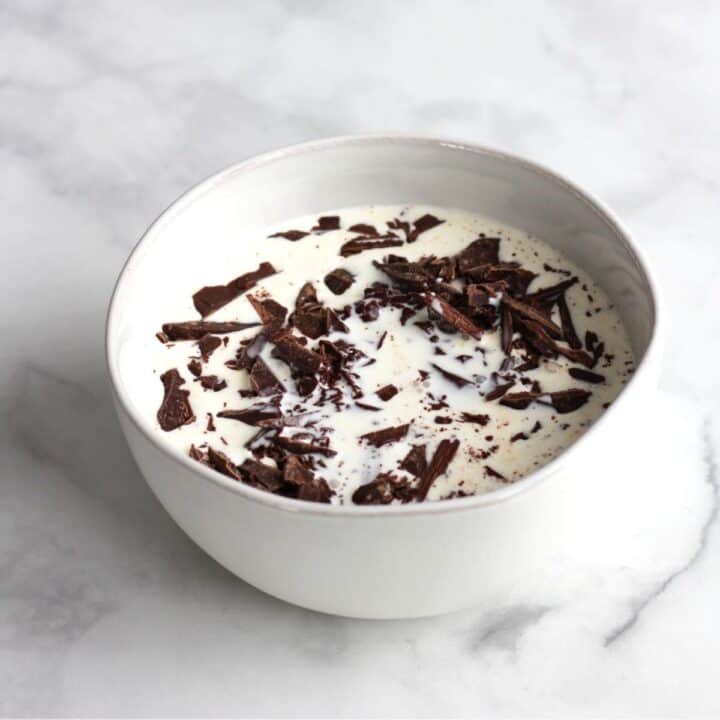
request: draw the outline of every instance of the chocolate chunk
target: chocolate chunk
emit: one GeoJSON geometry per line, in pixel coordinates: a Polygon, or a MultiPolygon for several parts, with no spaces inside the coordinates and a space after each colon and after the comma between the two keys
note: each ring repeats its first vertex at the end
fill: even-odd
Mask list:
{"type": "Polygon", "coordinates": [[[207,461],[208,465],[217,471],[235,480],[242,481],[243,477],[234,464],[227,455],[208,446],[207,453],[207,461]]]}
{"type": "Polygon", "coordinates": [[[505,305],[509,306],[514,313],[519,314],[533,321],[542,327],[548,335],[556,339],[563,339],[563,331],[551,320],[533,306],[516,299],[507,294],[503,296],[502,301],[505,305]]]}
{"type": "Polygon", "coordinates": [[[387,331],[384,331],[378,341],[377,346],[377,350],[381,349],[384,343],[387,336],[387,331]]]}
{"type": "Polygon", "coordinates": [[[321,364],[321,357],[316,353],[306,348],[299,342],[297,338],[288,333],[274,339],[276,355],[286,362],[293,370],[299,374],[311,375],[316,373],[319,369],[321,364]]]}
{"type": "Polygon", "coordinates": [[[554,408],[558,413],[563,414],[569,413],[574,411],[585,405],[591,395],[591,392],[579,389],[575,389],[571,388],[566,390],[554,392],[549,394],[551,403],[554,408]]]}
{"type": "Polygon", "coordinates": [[[290,455],[287,460],[283,472],[283,477],[286,484],[293,487],[297,488],[297,498],[302,500],[316,502],[329,503],[334,493],[322,478],[317,478],[311,469],[305,464],[301,458],[290,455]]]}
{"type": "Polygon", "coordinates": [[[460,274],[472,277],[478,275],[482,275],[486,266],[499,264],[499,238],[481,237],[474,241],[458,254],[458,270],[460,274]]]}
{"type": "Polygon", "coordinates": [[[355,404],[356,406],[369,411],[381,411],[381,408],[368,404],[358,401],[356,401],[355,404]]]}
{"type": "Polygon", "coordinates": [[[491,402],[495,400],[504,396],[508,391],[508,390],[514,386],[514,380],[506,383],[496,385],[496,387],[485,395],[485,401],[491,402]]]}
{"type": "Polygon", "coordinates": [[[317,219],[317,224],[312,228],[312,232],[317,233],[323,233],[329,231],[340,229],[340,220],[339,216],[322,216],[317,219]]]}
{"type": "Polygon", "coordinates": [[[193,376],[198,377],[202,374],[202,366],[201,362],[197,359],[193,359],[188,363],[187,367],[193,376]]]}
{"type": "Polygon", "coordinates": [[[359,505],[383,505],[391,503],[395,498],[403,502],[407,502],[411,500],[414,494],[409,484],[391,473],[386,472],[380,474],[371,482],[361,486],[353,493],[352,498],[353,503],[359,505]]]}
{"type": "Polygon", "coordinates": [[[503,303],[501,314],[501,343],[503,351],[506,356],[510,356],[512,347],[512,342],[514,333],[513,318],[509,305],[503,303]]]}
{"type": "Polygon", "coordinates": [[[403,241],[394,235],[384,235],[377,237],[360,237],[354,238],[346,242],[341,246],[339,254],[343,257],[349,257],[360,253],[369,250],[403,245],[403,241]]]}
{"type": "Polygon", "coordinates": [[[180,388],[186,382],[176,369],[170,369],[161,375],[161,379],[164,389],[164,396],[157,414],[157,419],[162,429],[167,432],[196,420],[188,399],[189,391],[180,388]]]}
{"type": "Polygon", "coordinates": [[[244,460],[239,469],[247,483],[266,490],[270,492],[276,492],[283,487],[283,475],[279,469],[253,459],[249,458],[244,460]]]}
{"type": "Polygon", "coordinates": [[[371,225],[363,223],[358,223],[349,227],[348,231],[368,236],[378,236],[379,234],[375,227],[371,225]]]}
{"type": "Polygon", "coordinates": [[[486,465],[484,468],[486,475],[495,479],[499,480],[503,482],[508,482],[506,478],[501,474],[495,470],[491,467],[486,465]]]}
{"type": "Polygon", "coordinates": [[[201,376],[199,380],[202,387],[207,390],[212,390],[213,392],[217,392],[227,387],[227,383],[224,379],[220,378],[216,375],[208,375],[206,376],[201,376]]]}
{"type": "Polygon", "coordinates": [[[537,433],[538,431],[542,429],[542,424],[538,421],[536,421],[533,427],[530,432],[533,434],[537,433]]]}
{"type": "Polygon", "coordinates": [[[271,298],[260,299],[252,295],[248,295],[248,300],[253,307],[270,334],[278,331],[283,324],[287,315],[288,311],[285,307],[271,298]]]}
{"type": "Polygon", "coordinates": [[[284,386],[261,358],[257,358],[254,363],[250,372],[250,380],[251,386],[255,393],[262,396],[285,392],[284,386]]]}
{"type": "Polygon", "coordinates": [[[412,227],[410,222],[402,221],[398,218],[393,219],[387,223],[387,227],[393,230],[398,230],[404,233],[407,243],[411,243],[415,242],[420,234],[437,226],[445,222],[430,214],[426,214],[412,222],[412,227]]]}
{"type": "Polygon", "coordinates": [[[170,342],[170,338],[163,332],[156,332],[155,336],[162,344],[166,344],[170,342]]]}
{"type": "Polygon", "coordinates": [[[278,237],[286,239],[293,242],[297,241],[309,235],[311,233],[305,231],[297,230],[289,230],[276,233],[268,236],[270,238],[274,238],[278,237]]]}
{"type": "Polygon", "coordinates": [[[582,344],[578,336],[574,326],[570,310],[564,295],[561,295],[558,299],[557,303],[560,316],[562,329],[564,338],[568,344],[573,349],[578,349],[582,348],[582,344]]]}
{"type": "Polygon", "coordinates": [[[431,293],[426,293],[421,296],[428,308],[429,313],[433,319],[440,318],[451,327],[460,332],[471,336],[477,339],[482,336],[482,330],[477,326],[467,317],[457,310],[439,295],[431,293]]]}
{"type": "Polygon", "coordinates": [[[306,304],[298,309],[292,316],[292,324],[304,335],[310,338],[315,339],[327,334],[329,330],[329,322],[330,318],[327,309],[319,304],[306,304]]]}
{"type": "Polygon", "coordinates": [[[527,440],[528,436],[523,432],[519,432],[512,436],[511,435],[510,442],[513,443],[522,440],[527,440]]]}
{"type": "Polygon", "coordinates": [[[217,413],[217,417],[236,420],[252,426],[259,426],[264,421],[280,418],[281,413],[278,407],[271,403],[260,405],[255,405],[247,408],[234,410],[230,409],[223,410],[217,413]]]}
{"type": "Polygon", "coordinates": [[[516,263],[499,263],[498,265],[490,266],[478,272],[475,279],[482,280],[487,283],[504,282],[507,286],[509,291],[517,295],[525,295],[530,284],[538,275],[526,269],[521,267],[516,263]]]}
{"type": "Polygon", "coordinates": [[[336,295],[341,295],[354,283],[354,276],[348,271],[341,268],[336,268],[327,274],[324,279],[325,285],[336,295]]]}
{"type": "Polygon", "coordinates": [[[506,394],[501,398],[499,404],[514,409],[525,409],[535,400],[540,396],[537,392],[521,392],[506,394]]]}
{"type": "Polygon", "coordinates": [[[206,431],[209,432],[214,432],[216,431],[216,427],[214,421],[212,413],[207,412],[209,413],[206,413],[207,417],[206,431]]]}
{"type": "Polygon", "coordinates": [[[477,414],[466,412],[462,412],[462,422],[476,423],[484,426],[488,424],[490,420],[489,415],[485,414],[477,414]]]}
{"type": "Polygon", "coordinates": [[[426,448],[425,444],[418,445],[413,445],[411,449],[399,464],[399,468],[417,477],[421,477],[427,470],[426,448]]]}
{"type": "Polygon", "coordinates": [[[455,455],[460,444],[459,440],[455,439],[453,440],[443,439],[439,443],[425,472],[421,478],[417,492],[417,496],[419,503],[424,501],[432,485],[437,478],[444,474],[455,455]]]}
{"type": "Polygon", "coordinates": [[[206,335],[211,334],[220,334],[231,333],[243,330],[260,325],[257,323],[223,322],[201,321],[186,321],[188,322],[168,323],[163,324],[162,328],[163,332],[168,339],[174,341],[198,340],[206,335]]]}
{"type": "Polygon", "coordinates": [[[375,394],[383,401],[387,401],[394,397],[399,391],[397,387],[393,384],[389,384],[377,390],[375,394]]]}
{"type": "Polygon", "coordinates": [[[337,456],[337,452],[326,446],[315,442],[308,441],[292,436],[283,436],[279,435],[274,439],[274,443],[280,447],[290,452],[298,454],[319,454],[329,457],[337,456]]]}
{"type": "Polygon", "coordinates": [[[447,380],[459,388],[463,387],[472,383],[468,380],[460,376],[445,369],[434,363],[431,363],[431,366],[436,370],[447,380]]]}
{"type": "Polygon", "coordinates": [[[241,295],[253,287],[261,280],[277,273],[274,267],[269,262],[262,262],[257,270],[246,273],[237,277],[226,285],[214,286],[207,286],[196,292],[193,296],[193,304],[203,318],[209,315],[241,295]]]}
{"type": "Polygon", "coordinates": [[[576,379],[595,384],[604,383],[606,378],[602,375],[585,369],[572,367],[567,370],[570,376],[576,379]]]}
{"type": "Polygon", "coordinates": [[[567,276],[571,276],[571,272],[567,270],[556,268],[544,262],[543,267],[544,271],[556,273],[567,276]]]}
{"type": "Polygon", "coordinates": [[[296,389],[299,395],[305,397],[311,394],[315,389],[318,383],[318,379],[316,377],[309,375],[301,376],[296,380],[296,389]]]}
{"type": "Polygon", "coordinates": [[[380,447],[384,445],[392,443],[402,439],[407,434],[409,427],[409,423],[403,425],[393,426],[361,435],[361,439],[365,440],[370,444],[376,447],[380,447]]]}
{"type": "Polygon", "coordinates": [[[435,417],[434,418],[434,423],[437,424],[442,424],[446,425],[452,423],[452,418],[447,416],[437,416],[435,417]]]}
{"type": "Polygon", "coordinates": [[[258,358],[267,341],[267,336],[263,333],[259,333],[247,343],[238,350],[236,357],[237,369],[251,369],[258,358]]]}
{"type": "Polygon", "coordinates": [[[414,291],[420,291],[429,289],[435,282],[433,277],[427,273],[421,264],[416,262],[379,262],[375,261],[373,264],[390,278],[395,286],[403,290],[414,291]]]}
{"type": "Polygon", "coordinates": [[[573,277],[555,285],[542,288],[530,294],[525,297],[526,302],[537,304],[554,304],[563,293],[578,282],[578,277],[573,277]]]}
{"type": "Polygon", "coordinates": [[[214,351],[222,344],[222,340],[216,336],[207,334],[198,341],[198,345],[203,361],[207,362],[214,351]]]}

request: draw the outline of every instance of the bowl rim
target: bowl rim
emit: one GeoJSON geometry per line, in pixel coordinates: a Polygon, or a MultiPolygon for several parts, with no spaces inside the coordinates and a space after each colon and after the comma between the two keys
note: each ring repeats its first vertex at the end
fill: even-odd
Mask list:
{"type": "Polygon", "coordinates": [[[638,386],[638,378],[659,361],[661,349],[661,300],[656,281],[642,250],[633,241],[629,232],[613,211],[593,195],[562,175],[539,163],[514,154],[471,142],[410,134],[361,134],[317,139],[281,147],[233,164],[205,178],[181,194],[165,208],[140,237],[120,270],[110,298],[105,325],[105,353],[106,365],[117,410],[121,410],[143,437],[165,456],[200,478],[209,481],[222,490],[242,497],[246,500],[278,510],[297,513],[341,517],[397,517],[468,511],[501,503],[531,491],[557,472],[591,440],[628,402],[638,386]],[[512,484],[480,495],[430,502],[382,506],[337,505],[308,502],[276,495],[233,480],[193,460],[186,454],[162,441],[148,420],[141,415],[130,399],[125,397],[116,358],[112,353],[119,291],[139,254],[139,250],[161,224],[231,176],[299,154],[305,154],[345,145],[368,145],[373,144],[436,146],[462,152],[489,156],[531,171],[568,191],[598,215],[622,243],[642,276],[649,290],[653,319],[650,338],[645,352],[633,375],[610,406],[583,435],[547,464],[512,484]]]}

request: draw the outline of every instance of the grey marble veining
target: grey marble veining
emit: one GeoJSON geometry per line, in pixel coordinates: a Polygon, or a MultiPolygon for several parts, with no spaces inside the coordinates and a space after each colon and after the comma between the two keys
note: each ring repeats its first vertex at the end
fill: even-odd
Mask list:
{"type": "MultiPolygon", "coordinates": [[[[720,266],[718,180],[720,165],[719,7],[711,3],[529,2],[178,2],[132,3],[19,0],[0,4],[0,203],[3,279],[0,290],[0,714],[11,716],[229,716],[718,717],[717,665],[720,658],[718,496],[720,374],[704,370],[720,353],[717,313],[720,266]],[[115,277],[133,244],[153,218],[187,186],[231,162],[273,147],[327,135],[384,131],[453,136],[521,153],[552,166],[597,193],[628,223],[657,270],[666,295],[667,351],[657,403],[609,467],[623,467],[628,482],[601,545],[582,533],[553,566],[498,603],[437,619],[377,623],[325,617],[275,601],[232,577],[187,540],[154,500],[130,458],[111,407],[102,351],[103,316],[115,277]]],[[[602,483],[604,465],[592,470],[602,483]]]]}

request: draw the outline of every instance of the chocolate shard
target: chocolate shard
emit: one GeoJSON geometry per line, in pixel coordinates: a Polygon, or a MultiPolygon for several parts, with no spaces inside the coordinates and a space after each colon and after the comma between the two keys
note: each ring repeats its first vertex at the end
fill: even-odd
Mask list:
{"type": "Polygon", "coordinates": [[[267,337],[264,333],[260,333],[239,349],[236,355],[237,369],[251,369],[258,358],[267,341],[267,337]]]}
{"type": "Polygon", "coordinates": [[[585,405],[591,395],[591,392],[579,389],[572,388],[566,390],[549,393],[550,401],[555,410],[561,414],[569,413],[574,411],[585,405]]]}
{"type": "Polygon", "coordinates": [[[517,295],[525,295],[530,284],[538,275],[526,269],[521,267],[516,263],[499,263],[498,265],[490,266],[480,273],[481,279],[488,283],[492,283],[501,282],[505,283],[509,291],[517,295]]]}
{"type": "Polygon", "coordinates": [[[297,241],[309,235],[310,233],[305,231],[297,230],[290,230],[278,232],[268,236],[270,238],[283,238],[293,242],[297,241]]]}
{"type": "Polygon", "coordinates": [[[162,325],[162,330],[169,340],[174,341],[199,340],[206,335],[211,334],[221,334],[232,333],[258,326],[258,323],[223,322],[201,321],[188,321],[186,322],[166,323],[162,325]]]}
{"type": "Polygon", "coordinates": [[[503,397],[515,384],[514,380],[509,382],[501,384],[496,385],[496,387],[485,395],[485,399],[487,402],[491,402],[497,399],[503,397]]]}
{"type": "Polygon", "coordinates": [[[409,502],[413,497],[414,493],[409,483],[388,472],[379,474],[373,481],[357,488],[352,496],[352,503],[359,505],[386,505],[397,499],[403,502],[409,502]]]}
{"type": "Polygon", "coordinates": [[[212,354],[222,343],[221,338],[207,334],[198,341],[198,346],[203,361],[207,362],[212,354]]]}
{"type": "Polygon", "coordinates": [[[228,383],[223,379],[214,374],[199,377],[200,385],[206,390],[212,390],[213,392],[217,392],[226,388],[228,383]]]}
{"type": "Polygon", "coordinates": [[[332,293],[336,295],[341,295],[354,283],[354,276],[348,271],[341,268],[336,268],[327,274],[324,279],[325,284],[332,293]]]}
{"type": "Polygon", "coordinates": [[[193,376],[197,377],[201,376],[202,372],[202,363],[198,359],[194,358],[188,363],[187,367],[193,376]]]}
{"type": "Polygon", "coordinates": [[[161,379],[164,389],[164,396],[157,414],[157,419],[160,426],[164,431],[168,432],[176,429],[195,420],[195,416],[189,402],[189,392],[180,388],[185,382],[177,369],[170,369],[161,375],[161,379]]]}
{"type": "Polygon", "coordinates": [[[417,491],[417,497],[419,502],[423,502],[426,498],[429,491],[432,485],[438,477],[445,473],[448,467],[454,458],[460,444],[459,440],[455,439],[451,440],[447,439],[443,439],[439,443],[425,472],[421,478],[417,491]]]}
{"type": "Polygon", "coordinates": [[[318,218],[317,223],[311,230],[317,234],[340,229],[340,216],[322,216],[318,218]]]}
{"type": "Polygon", "coordinates": [[[501,343],[504,354],[509,357],[511,353],[514,333],[513,317],[510,308],[507,304],[503,304],[501,312],[501,343]]]}
{"type": "Polygon", "coordinates": [[[460,376],[445,369],[434,363],[431,363],[431,366],[436,370],[447,380],[459,388],[472,384],[472,382],[460,376]]]}
{"type": "Polygon", "coordinates": [[[423,443],[418,445],[413,445],[408,453],[399,463],[399,468],[417,477],[421,477],[426,472],[427,468],[426,450],[427,446],[423,443]]]}
{"type": "Polygon", "coordinates": [[[569,279],[553,285],[542,288],[524,297],[526,301],[535,304],[552,304],[557,302],[558,298],[565,293],[565,291],[574,285],[579,281],[577,277],[573,277],[569,279]]]}
{"type": "Polygon", "coordinates": [[[296,437],[279,435],[273,440],[276,445],[289,452],[301,455],[308,454],[318,454],[330,457],[337,455],[337,452],[325,445],[296,437]]]}
{"type": "Polygon", "coordinates": [[[430,316],[434,318],[440,318],[451,327],[462,333],[478,339],[482,336],[482,330],[469,318],[457,310],[440,296],[434,293],[426,293],[421,296],[427,306],[430,316]]]}
{"type": "Polygon", "coordinates": [[[429,289],[435,282],[434,278],[428,273],[420,263],[414,262],[387,262],[387,258],[385,262],[379,262],[375,261],[373,264],[390,278],[395,286],[403,290],[412,291],[421,291],[429,289]]]}
{"type": "Polygon", "coordinates": [[[236,466],[227,455],[208,446],[207,453],[207,464],[218,472],[238,481],[242,481],[243,477],[236,466]]]}
{"type": "Polygon", "coordinates": [[[318,304],[318,297],[314,286],[312,282],[306,282],[301,288],[295,302],[295,307],[296,311],[300,308],[308,304],[318,304]]]}
{"type": "Polygon", "coordinates": [[[558,299],[557,303],[560,316],[563,335],[565,340],[571,348],[577,350],[582,348],[582,343],[579,338],[575,329],[570,310],[564,295],[561,295],[558,299]]]}
{"type": "Polygon", "coordinates": [[[217,417],[236,420],[252,426],[260,426],[261,422],[282,417],[280,410],[275,404],[269,403],[257,405],[242,409],[226,409],[218,412],[217,417]]]}
{"type": "Polygon", "coordinates": [[[487,464],[484,468],[485,474],[489,477],[499,480],[502,482],[508,482],[508,480],[500,473],[495,470],[487,464]]]}
{"type": "Polygon", "coordinates": [[[605,383],[605,376],[582,368],[576,368],[572,367],[567,370],[570,376],[576,379],[595,384],[605,383]]]}
{"type": "Polygon", "coordinates": [[[273,299],[269,298],[260,299],[252,295],[248,295],[248,300],[251,304],[270,334],[278,331],[285,321],[288,311],[285,307],[273,299]]]}
{"type": "Polygon", "coordinates": [[[472,277],[483,273],[485,267],[499,264],[499,249],[500,239],[493,237],[479,237],[458,254],[457,258],[458,270],[461,275],[472,277]]]}
{"type": "Polygon", "coordinates": [[[508,407],[521,410],[525,409],[535,400],[541,395],[535,392],[525,391],[526,392],[509,393],[502,396],[499,404],[508,407]]]}
{"type": "Polygon", "coordinates": [[[361,223],[356,223],[348,228],[348,231],[368,236],[378,236],[379,234],[375,226],[369,224],[361,223]]]}
{"type": "Polygon", "coordinates": [[[276,355],[287,363],[296,373],[303,375],[311,375],[317,373],[321,364],[321,357],[315,352],[308,349],[299,342],[298,339],[289,333],[287,333],[274,339],[276,355]]]}
{"type": "Polygon", "coordinates": [[[564,334],[561,328],[559,327],[543,313],[539,311],[533,306],[516,299],[506,293],[502,299],[503,304],[507,305],[514,313],[519,314],[533,321],[539,325],[545,330],[547,334],[556,339],[562,339],[564,334]]]}
{"type": "Polygon", "coordinates": [[[403,241],[395,235],[384,235],[376,237],[360,237],[354,238],[346,242],[341,246],[339,254],[343,257],[349,257],[365,251],[383,248],[399,246],[403,245],[403,241]]]}
{"type": "Polygon", "coordinates": [[[196,292],[193,296],[193,303],[200,315],[204,318],[238,297],[252,288],[261,280],[277,273],[276,269],[268,262],[262,262],[256,270],[240,275],[226,285],[214,286],[207,286],[196,292]]]}
{"type": "Polygon", "coordinates": [[[395,396],[399,391],[397,387],[393,384],[389,384],[376,391],[376,395],[382,400],[386,402],[395,396]]]}
{"type": "Polygon", "coordinates": [[[318,384],[318,380],[315,376],[307,375],[297,377],[296,384],[296,389],[299,395],[305,397],[309,395],[314,391],[318,384]]]}
{"type": "Polygon", "coordinates": [[[279,491],[283,486],[283,475],[279,469],[253,459],[247,457],[240,466],[239,469],[247,483],[274,493],[279,491]]]}
{"type": "Polygon", "coordinates": [[[378,447],[398,441],[405,437],[409,428],[409,423],[407,424],[387,427],[377,431],[366,433],[359,437],[375,447],[378,447]]]}
{"type": "Polygon", "coordinates": [[[407,239],[408,244],[416,241],[419,235],[445,222],[446,221],[442,220],[431,214],[426,214],[412,222],[413,228],[407,239]]]}
{"type": "Polygon", "coordinates": [[[314,502],[329,503],[334,493],[322,478],[317,478],[314,473],[299,456],[290,455],[287,460],[283,472],[283,478],[286,484],[297,489],[297,499],[314,502]]]}
{"type": "Polygon", "coordinates": [[[489,423],[490,419],[489,415],[485,414],[477,414],[466,412],[461,413],[462,418],[462,422],[475,423],[485,426],[489,423]]]}
{"type": "Polygon", "coordinates": [[[257,358],[253,364],[250,374],[250,381],[253,391],[259,395],[264,396],[285,392],[285,387],[261,358],[257,358]]]}

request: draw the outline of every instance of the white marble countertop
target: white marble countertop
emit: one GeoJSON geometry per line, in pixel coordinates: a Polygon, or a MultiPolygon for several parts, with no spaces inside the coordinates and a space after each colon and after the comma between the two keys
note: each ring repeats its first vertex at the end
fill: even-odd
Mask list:
{"type": "Polygon", "coordinates": [[[239,716],[716,717],[720,714],[720,541],[717,462],[720,443],[719,223],[718,174],[720,167],[720,7],[707,2],[369,3],[92,2],[5,2],[0,8],[0,200],[2,251],[0,384],[0,714],[18,716],[239,716]],[[231,162],[280,145],[323,136],[387,130],[461,138],[521,153],[554,167],[602,197],[625,219],[656,268],[667,298],[667,349],[653,430],[638,427],[638,445],[617,457],[636,482],[607,545],[566,557],[548,578],[500,605],[429,620],[373,623],[321,616],[273,600],[232,577],[197,549],[165,515],[133,465],[110,404],[101,345],[105,308],[116,274],[141,231],[182,189],[231,162]]]}

